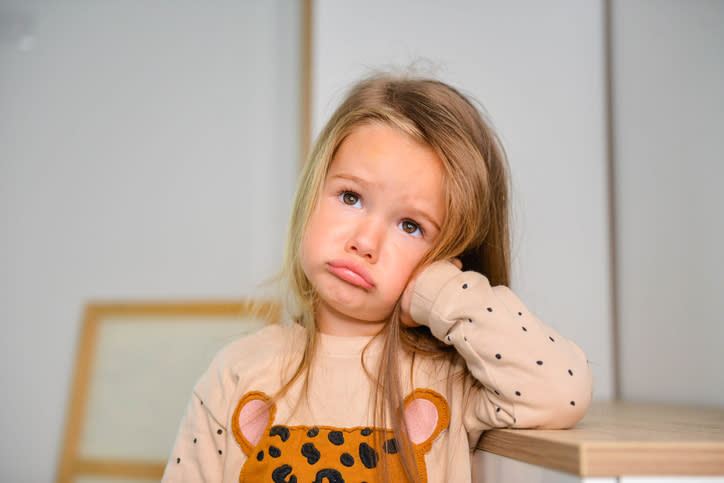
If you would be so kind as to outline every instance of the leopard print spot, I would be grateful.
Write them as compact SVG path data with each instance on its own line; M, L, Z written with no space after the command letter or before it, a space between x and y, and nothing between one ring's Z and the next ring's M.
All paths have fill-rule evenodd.
M378 456L375 450L366 443L361 443L359 447L359 455L360 459L365 467L369 469L375 468L377 464L378 460Z
M281 450L278 448L274 446L270 446L269 449L269 455L275 458L278 458L280 455L281 457Z
M398 452L397 443L395 438L391 438L383 443L383 447L384 451L388 454L395 454Z
M330 483L344 483L345 481L337 470L328 468L319 471L316 476L314 483Z
M320 458L321 454L314 445L313 443L305 443L301 449L301 454L306 457L309 464L312 465L318 462Z
M354 458L348 453L343 453L340 458L340 462L345 466L350 467L354 465Z
M275 426L270 429L270 436L278 436L281 438L282 442L286 442L290 435L289 429L283 426Z
M335 445L338 446L342 445L344 442L344 437L341 431L331 431L328 436L329 441Z
M272 479L274 483L297 483L297 480L296 476L292 475L287 480L286 478L292 471L292 467L289 465L284 465L275 469L272 473Z
M307 436L311 438L316 437L319 433L319 428L315 427L313 427L307 432Z

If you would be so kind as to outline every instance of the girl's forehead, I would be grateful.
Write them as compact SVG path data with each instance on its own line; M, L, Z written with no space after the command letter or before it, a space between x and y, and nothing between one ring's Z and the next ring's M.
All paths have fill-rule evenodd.
M432 147L396 127L381 123L367 123L356 127L348 134L338 146L328 169L328 173L345 169L374 170L386 171L389 175L407 171L414 173L425 171L434 171L438 174L442 174L440 159Z
M333 158L327 174L327 182L350 182L362 189L375 189L387 194L390 201L399 201L411 200L424 205L426 209L437 212L440 217L444 207L444 187L442 163L432 147L417 140L399 129L381 124L366 124L355 129L340 145Z

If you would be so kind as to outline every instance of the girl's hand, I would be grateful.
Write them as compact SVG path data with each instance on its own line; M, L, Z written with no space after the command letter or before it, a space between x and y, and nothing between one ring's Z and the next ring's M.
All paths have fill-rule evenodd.
M422 269L418 270L413 276L403 292L400 299L401 309L400 319L403 326L408 327L412 327L419 326L419 324L413 320L410 314L410 308L412 296L414 289L415 283L420 274L423 273L426 267L422 267ZM462 262L456 258L449 259L458 269L462 269Z

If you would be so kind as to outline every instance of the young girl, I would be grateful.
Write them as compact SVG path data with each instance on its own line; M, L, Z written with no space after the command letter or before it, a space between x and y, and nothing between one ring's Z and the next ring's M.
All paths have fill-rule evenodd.
M506 160L497 136L475 107L455 89L435 80L379 76L357 83L325 127L301 176L288 232L284 269L290 292L291 325L270 326L223 349L195 387L163 479L169 482L371 482L376 481L465 482L471 479L471 452L483 430L499 427L532 428L564 428L576 424L587 411L592 393L592 377L583 351L532 315L509 289L509 241Z

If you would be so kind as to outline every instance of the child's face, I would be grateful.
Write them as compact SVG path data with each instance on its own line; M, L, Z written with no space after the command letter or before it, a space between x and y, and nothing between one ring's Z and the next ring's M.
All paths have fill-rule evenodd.
M377 333L388 319L413 270L437 237L445 215L441 162L433 150L399 130L382 124L365 124L355 129L342 143L335 154L317 203L308 221L301 249L302 268L320 296L315 321L320 331L340 335L369 335Z

